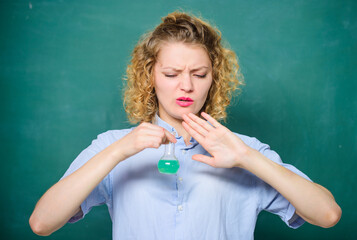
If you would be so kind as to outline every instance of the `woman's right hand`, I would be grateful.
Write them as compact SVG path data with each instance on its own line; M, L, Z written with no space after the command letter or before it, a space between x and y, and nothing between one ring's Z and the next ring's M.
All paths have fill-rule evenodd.
M80 205L93 190L116 165L121 161L141 151L146 148L157 148L162 144L170 142L177 142L176 138L169 132L165 129L156 125L149 123L142 123L131 132L93 157L80 168L76 171L60 181L50 188L41 198L38 202L30 218L30 226L37 235L47 236L61 227L73 216L80 211Z
M120 139L118 144L121 148L121 152L123 159L125 159L147 148L159 148L161 144L166 144L170 142L176 143L177 141L174 135L165 129L159 126L147 122L143 122L132 131L124 137Z

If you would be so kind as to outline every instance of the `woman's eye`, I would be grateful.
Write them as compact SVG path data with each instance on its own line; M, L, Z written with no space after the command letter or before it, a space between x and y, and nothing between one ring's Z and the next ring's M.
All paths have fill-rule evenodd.
M198 74L194 75L199 78L205 78L206 76L206 74L202 75L196 75Z
M165 74L165 78L166 77L172 78L176 76L177 75Z

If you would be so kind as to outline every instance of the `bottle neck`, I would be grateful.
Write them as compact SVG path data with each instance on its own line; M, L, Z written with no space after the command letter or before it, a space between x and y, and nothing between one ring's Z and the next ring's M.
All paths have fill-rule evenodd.
M167 143L169 144L165 144L165 152L162 158L169 159L169 160L172 159L177 159L175 155L175 144L171 142Z

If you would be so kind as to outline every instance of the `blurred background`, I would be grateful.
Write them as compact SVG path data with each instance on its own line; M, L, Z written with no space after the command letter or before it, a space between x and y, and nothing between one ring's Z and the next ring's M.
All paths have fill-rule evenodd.
M254 239L356 239L357 232L352 224L357 217L356 209L352 206L356 200L357 134L357 96L356 92L357 70L357 2L345 0L247 1L240 0L214 1L183 0L169 1L103 1L35 0L31 1L3 0L0 4L0 92L1 115L0 122L1 175L0 234L3 239L43 239L33 234L27 222L37 201L47 189L59 180L76 156L104 131L131 127L124 112L122 101L122 80L133 48L141 35L160 23L160 18L177 9L182 9L201 16L220 29L224 39L238 55L242 72L246 82L241 95L235 97L225 125L233 131L258 138L280 154L283 161L294 165L309 176L314 181L326 187L333 193L343 212L341 221L333 228L325 229L307 224L296 230L290 229L275 215L262 213L258 219ZM47 239L111 239L111 222L106 206L94 208L85 219L75 224L68 224Z

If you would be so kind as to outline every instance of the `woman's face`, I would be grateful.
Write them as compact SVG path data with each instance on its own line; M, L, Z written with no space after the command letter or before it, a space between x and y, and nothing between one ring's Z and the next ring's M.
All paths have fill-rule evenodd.
M208 55L204 48L198 45L191 45L177 42L175 43L164 43L160 48L157 61L154 67L154 85L159 105L159 117L170 123L170 120L181 119L183 114L192 113L197 114L203 106L212 83L212 65Z

